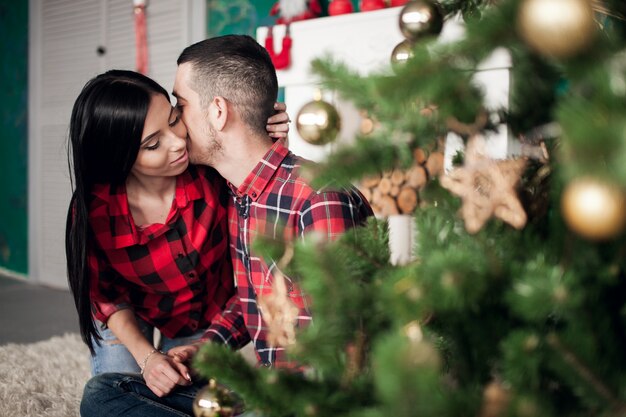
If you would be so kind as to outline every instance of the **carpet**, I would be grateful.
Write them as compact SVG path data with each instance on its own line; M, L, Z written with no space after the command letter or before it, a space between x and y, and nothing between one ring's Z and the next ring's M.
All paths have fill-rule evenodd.
M90 376L89 359L89 351L78 335L70 333L32 344L9 344L0 346L0 416L31 417L74 417L79 415L79 405L83 388Z

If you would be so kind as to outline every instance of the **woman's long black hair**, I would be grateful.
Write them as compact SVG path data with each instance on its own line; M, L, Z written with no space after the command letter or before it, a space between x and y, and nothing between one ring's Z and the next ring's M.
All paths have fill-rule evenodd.
M169 95L158 83L143 75L131 71L111 70L92 79L84 87L74 104L71 116L69 132L68 162L74 190L67 216L65 241L68 279L78 313L81 337L94 354L93 339L98 343L101 338L95 326L91 308L90 289L90 276L87 255L93 240L89 225L89 208L94 184L120 184L125 182L136 160L146 117L152 96L162 94L169 100Z

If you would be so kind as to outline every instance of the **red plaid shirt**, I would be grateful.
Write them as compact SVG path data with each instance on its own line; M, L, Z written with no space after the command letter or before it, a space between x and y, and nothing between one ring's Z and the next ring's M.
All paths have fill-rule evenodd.
M155 326L167 337L184 337L208 328L215 314L221 311L234 293L231 264L228 249L227 211L226 207L228 196L223 179L212 169L192 166L178 177L174 200L165 224L154 224L142 229L135 226L128 203L125 185L116 186L100 185L94 189L89 218L93 239L89 249L88 261L90 270L92 309L95 318L105 324L112 314L120 309L131 308L138 317Z
M241 347L252 339L260 365L282 367L294 365L288 362L283 347L271 347L267 342L267 327L263 320L257 304L257 296L271 292L275 262L267 262L251 252L251 244L257 235L276 236L284 226L283 235L286 240L302 238L305 234L314 231L321 233L329 239L335 239L348 229L361 224L372 214L371 208L363 196L355 189L339 191L320 191L312 189L299 174L300 159L289 151L277 141L237 190L231 188L232 197L228 211L231 253L238 292L220 318L215 320L205 336L210 340L228 344L235 348ZM307 298L289 277L285 276L290 298L299 309L297 327L307 326L312 320Z

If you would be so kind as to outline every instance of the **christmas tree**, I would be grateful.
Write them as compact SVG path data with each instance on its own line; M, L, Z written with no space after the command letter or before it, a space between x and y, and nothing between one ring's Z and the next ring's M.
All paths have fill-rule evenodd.
M624 1L556 0L442 1L416 0L405 7L431 11L428 20L401 28L407 37L406 58L393 59L393 71L363 77L336 58L324 58L313 63L326 88L335 90L368 114L376 128L331 155L324 164L310 170L317 184L356 182L369 193L394 173L424 172L426 180L412 183L417 192L404 207L398 199L398 212L410 211L417 229L413 260L401 265L390 264L388 223L381 217L334 242L318 242L313 235L306 243L256 242L259 255L278 261L283 273L296 278L313 299L314 325L295 333L279 285L265 307L279 343L288 344L291 355L302 365L303 372L257 369L223 346L206 345L195 360L198 369L241 394L248 408L269 416L612 416L626 416L626 62ZM513 64L509 108L486 108L483 91L472 79L472 70L499 47L509 52ZM520 142L519 151L503 160L487 157L488 135L501 124ZM446 171L427 166L428 156L437 154L451 131L465 143ZM463 39L443 45L435 40L441 21L461 15L466 29Z

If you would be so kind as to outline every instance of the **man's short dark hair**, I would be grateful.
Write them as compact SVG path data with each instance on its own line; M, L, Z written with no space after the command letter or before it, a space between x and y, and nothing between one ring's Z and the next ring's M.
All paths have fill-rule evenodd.
M267 51L251 37L246 35L227 35L203 40L184 49L178 59L177 64L191 63L193 70L193 74L190 81L190 87L199 94L202 106L206 107L215 96L222 96L234 105L243 121L249 125L254 132L266 134L267 118L274 114L273 106L277 98L278 86L275 68Z

